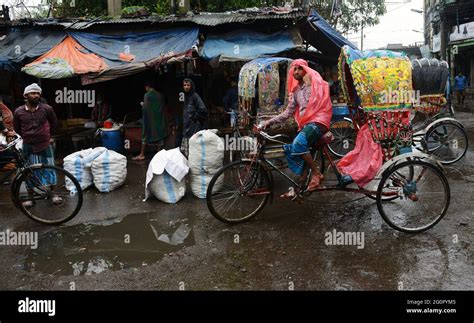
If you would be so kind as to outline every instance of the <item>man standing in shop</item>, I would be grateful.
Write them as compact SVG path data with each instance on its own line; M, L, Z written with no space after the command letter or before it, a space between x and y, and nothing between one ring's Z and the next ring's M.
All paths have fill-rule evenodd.
M200 96L196 93L195 89L195 85L193 81L188 78L183 81L183 87L185 96L184 99L183 122L184 123L183 132L183 138L181 146L181 150L186 157L188 157L189 151L189 139L196 133L206 128L206 123L208 115L207 109Z

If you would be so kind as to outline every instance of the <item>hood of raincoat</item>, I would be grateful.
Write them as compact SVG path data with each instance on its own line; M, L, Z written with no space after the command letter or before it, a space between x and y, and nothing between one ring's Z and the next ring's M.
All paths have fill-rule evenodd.
M193 80L189 78L187 78L183 80L183 84L184 83L186 82L191 84L192 86L191 90L189 91L191 92L185 92L185 96L191 96L195 93L196 89L195 88L195 84Z

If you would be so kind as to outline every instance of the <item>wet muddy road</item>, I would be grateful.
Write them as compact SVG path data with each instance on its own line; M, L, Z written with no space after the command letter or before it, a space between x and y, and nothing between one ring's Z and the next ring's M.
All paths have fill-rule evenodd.
M427 290L474 290L474 284L474 220L474 114L458 113L457 118L462 120L468 130L471 147L464 159L446 170L451 189L451 205L445 218L434 228L422 234L410 235L397 232L384 223L374 202L359 195L330 192L311 197L313 201L301 205L276 198L256 219L241 225L230 226L219 222L208 212L205 201L193 197L189 190L185 198L176 205L167 205L155 200L143 202L146 164L129 162L127 185L109 194L100 194L93 188L86 191L83 209L74 220L62 227L49 227L34 223L16 210L10 202L8 186L0 186L0 231L38 232L38 249L22 246L0 246L0 289L23 290L179 290L227 290L231 289L274 290ZM328 245L327 235L339 232L353 232L359 234L353 245ZM283 181L277 181L278 193L288 187Z

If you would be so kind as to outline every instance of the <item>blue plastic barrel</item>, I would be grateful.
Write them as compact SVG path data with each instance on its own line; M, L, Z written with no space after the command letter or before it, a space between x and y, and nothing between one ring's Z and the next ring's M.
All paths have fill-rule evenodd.
M339 106L335 105L334 107L333 105L333 113L332 120L335 121L339 121L344 119L344 117L349 117L350 113L348 107L346 106Z
M102 145L106 148L110 150L113 150L117 152L122 153L124 149L124 142L122 136L122 134L119 128L108 129L102 128L101 130Z

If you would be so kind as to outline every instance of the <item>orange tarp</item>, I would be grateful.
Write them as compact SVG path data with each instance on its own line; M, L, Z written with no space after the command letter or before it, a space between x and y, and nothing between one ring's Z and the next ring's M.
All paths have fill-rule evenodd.
M108 68L105 62L98 55L91 53L86 53L85 49L71 37L67 36L63 41L51 49L50 51L43 55L33 62L26 66L30 66L40 62L47 58L59 58L68 62L74 70L74 74L85 74L91 72L100 72Z

